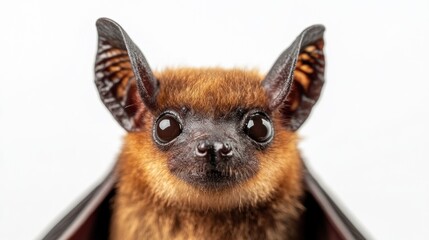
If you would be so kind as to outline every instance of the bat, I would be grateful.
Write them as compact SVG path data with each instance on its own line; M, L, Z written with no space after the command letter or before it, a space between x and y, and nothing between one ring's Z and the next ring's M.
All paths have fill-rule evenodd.
M152 71L143 54L121 26L109 19L102 18L97 21L98 41L95 68L95 81L101 100L117 121L127 131L115 170L118 177L115 196L112 204L113 212L110 228L110 239L302 239L301 216L305 210L303 206L303 165L297 145L298 139L297 131L307 118L320 95L324 80L324 27L320 25L311 26L304 30L279 57L265 76L254 70L211 68L172 68L156 72Z

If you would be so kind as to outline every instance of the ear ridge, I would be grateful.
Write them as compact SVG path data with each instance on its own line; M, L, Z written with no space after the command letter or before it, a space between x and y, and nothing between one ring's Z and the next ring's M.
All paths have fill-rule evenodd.
M311 112L312 108L319 98L324 82L324 68L325 64L323 50L324 43L322 38L315 42L308 44L301 52L298 57L298 59L294 73L292 88L290 92L295 94L289 94L286 100L286 105L283 109L284 114L290 115L290 125L293 130L298 129L307 118Z
M155 101L158 88L158 83L153 74L144 56L127 34L116 22L106 18L100 18L96 23L98 34L98 48L95 66L95 82L102 100L105 105L120 124L124 128L128 131L134 131L138 129L138 118L145 109L153 110L156 105Z
M323 33L325 29L322 25L313 25L302 32L291 45L282 53L273 66L262 83L268 95L270 101L269 106L272 110L277 109L281 111L288 123L288 127L293 131L297 130L308 117L314 104L317 102L324 82L324 74Z

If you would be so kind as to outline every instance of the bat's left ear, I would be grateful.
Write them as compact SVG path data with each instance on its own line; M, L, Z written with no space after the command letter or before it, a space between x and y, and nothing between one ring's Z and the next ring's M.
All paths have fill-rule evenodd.
M96 57L95 70L95 82L102 100L105 105L122 127L128 131L137 131L142 123L140 118L146 110L152 111L156 110L156 98L159 86L159 83L153 74L143 54L120 25L112 20L105 18L100 18L96 23L98 34L98 49Z
M323 38L323 33L325 29L322 25L314 25L304 30L291 45L282 53L268 73L262 84L267 93L269 100L269 108L274 111L278 109L281 113L286 121L286 127L293 131L297 130L303 123L309 115L313 106L318 100L324 81L324 70L325 64L323 50L324 43Z

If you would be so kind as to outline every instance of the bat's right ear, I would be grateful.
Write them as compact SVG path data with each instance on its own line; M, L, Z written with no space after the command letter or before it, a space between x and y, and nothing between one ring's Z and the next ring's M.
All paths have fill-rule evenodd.
M306 120L319 97L324 83L325 61L323 49L324 45L323 35L325 28L321 25L313 25L304 30L288 48L282 53L266 76L262 84L268 95L269 101L269 107L273 110L279 110L285 122L286 127L293 131L297 130Z
M95 70L95 82L99 92L102 101L122 127L128 131L135 131L139 129L141 115L147 110L153 111L156 107L156 96L158 91L159 85L150 68L143 54L120 25L110 19L104 18L99 18L96 23L98 34L98 49L96 57Z

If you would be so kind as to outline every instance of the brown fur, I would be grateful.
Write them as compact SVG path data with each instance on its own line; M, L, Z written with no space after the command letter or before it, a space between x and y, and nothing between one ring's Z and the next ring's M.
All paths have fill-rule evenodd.
M144 122L139 132L130 133L125 137L125 141L117 169L119 178L115 200L111 234L111 239L295 239L298 235L299 217L303 209L300 200L303 193L302 182L302 168L299 153L297 149L297 134L284 129L280 113L272 113L275 131L274 139L268 148L257 153L260 166L257 174L249 180L231 188L214 192L199 190L180 180L169 172L167 165L168 151L160 151L152 140L152 126L154 118L149 111L142 111ZM212 69L170 69L156 74L161 86L157 100L158 108L162 111L168 109L180 109L183 105L195 111L200 111L211 114L215 117L226 113L237 107L267 109L267 97L261 86L262 76L255 71Z

